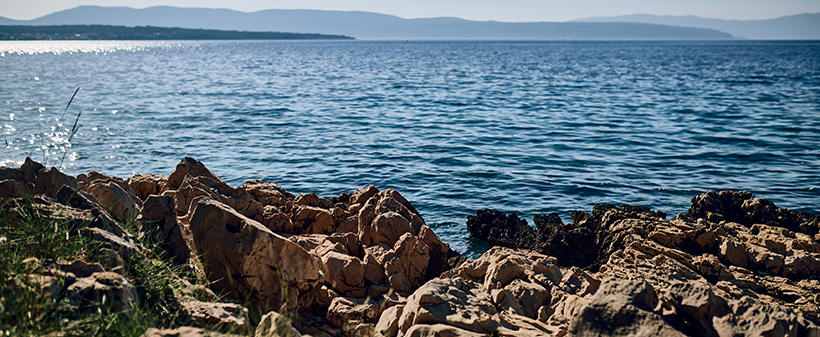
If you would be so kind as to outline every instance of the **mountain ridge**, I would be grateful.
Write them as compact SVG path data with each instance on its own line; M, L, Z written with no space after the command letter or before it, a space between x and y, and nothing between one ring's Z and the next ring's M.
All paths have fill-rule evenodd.
M774 39L815 40L820 39L820 13L805 13L769 19L751 20L733 20L706 18L690 15L683 16L639 14L605 17L591 17L569 21L573 22L627 22L656 24L660 23L683 27L704 28L713 29L725 32L737 37L749 39Z
M328 34L352 36L358 39L513 39L527 40L596 39L734 39L732 35L712 29L678 27L666 25L635 23L526 22L518 23L491 21L474 21L450 17L406 19L391 15L359 11L287 10L271 9L254 12L242 12L228 9L186 8L159 6L137 9L121 7L80 6L72 9L57 12L32 20L15 20L0 18L0 25L102 25L145 26L247 31L265 31Z

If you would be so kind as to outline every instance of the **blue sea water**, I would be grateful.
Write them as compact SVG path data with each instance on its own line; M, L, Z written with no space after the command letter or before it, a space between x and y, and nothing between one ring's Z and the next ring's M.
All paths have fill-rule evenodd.
M137 173L169 174L184 155L195 157L233 186L253 178L278 183L292 193L315 193L328 197L369 185L397 189L416 206L430 226L457 250L473 256L486 248L467 234L465 219L478 209L489 208L517 213L531 221L533 214L558 212L566 222L572 210L590 210L595 203L640 204L672 214L686 212L692 197L707 190L748 190L781 206L817 214L820 209L820 42L717 41L713 42L420 42L100 41L0 42L0 123L8 145L0 154L6 165L19 165L25 156L57 166L67 147L64 171L74 174L96 171L125 178ZM67 146L68 131L80 111L79 131ZM77 86L83 86L59 125L66 104Z

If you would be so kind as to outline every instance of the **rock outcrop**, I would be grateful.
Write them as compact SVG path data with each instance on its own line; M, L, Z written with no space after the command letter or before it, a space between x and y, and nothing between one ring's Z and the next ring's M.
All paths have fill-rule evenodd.
M418 211L397 191L390 189L382 191L372 186L328 199L312 194L292 195L276 184L253 180L237 187L229 186L200 162L186 157L169 176L137 175L126 181L142 209L138 219L155 224L156 237L167 243L166 251L180 261L185 260L188 247L199 255L214 290L237 299L249 299L254 305L292 315L303 312L323 319L312 324L301 324L304 329L350 329L346 322L357 319L362 329L371 329L386 306L380 303L405 297L429 279L436 277L463 259L427 227Z
M13 276L7 284L59 298L65 310L98 310L102 302L124 314L143 300L142 285L125 277L129 264L151 257L161 257L199 274L205 281L196 288L181 278L172 298L187 327L149 330L146 335L358 336L657 336L820 336L820 217L780 208L747 192L710 192L694 197L689 212L666 221L666 214L638 206L595 205L591 213L573 211L571 223L564 224L556 214L534 217L534 228L513 214L483 209L466 221L470 233L495 246L476 260L468 260L451 249L425 223L417 209L397 191L370 186L327 199L311 193L292 195L276 184L254 180L233 188L195 159L185 157L169 176L137 175L125 180L93 172L75 178L27 159L19 169L0 168L0 197L5 202L0 215L7 218L36 214L64 220L66 236L83 235L94 243L99 263L25 260L35 266ZM137 226L123 227L134 219Z
M467 222L472 235L481 236L496 246L482 256L442 275L441 280L432 280L410 297L418 296L428 285L448 279L481 284L472 294L489 294L498 313L492 324L465 326L444 320L432 322L430 329L463 329L475 333L520 334L506 331L507 312L538 320L550 334L584 335L755 336L799 336L820 335L820 298L817 294L820 289L820 250L818 244L818 216L775 207L770 201L753 197L750 192L707 192L694 198L689 213L666 221L665 214L637 206L596 205L592 213L573 212L571 224L563 224L557 215L535 216L536 230L515 216L488 210L480 211ZM395 335L389 327L394 326L404 333L401 317L389 318L390 309L382 316L377 328L386 327L384 335ZM452 307L464 301L451 299L445 302ZM522 284L532 291L523 294ZM441 300L426 301L441 306ZM466 318L470 313L465 311L458 313ZM533 314L533 306L538 307L538 314ZM497 330L485 330L491 325ZM515 301L523 298L536 300Z

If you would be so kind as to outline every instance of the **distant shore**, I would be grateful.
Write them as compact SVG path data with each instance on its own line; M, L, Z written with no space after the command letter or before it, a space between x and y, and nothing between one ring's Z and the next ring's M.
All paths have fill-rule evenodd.
M195 29L181 28L170 28L147 26L128 27L124 26L100 25L85 25L17 26L0 25L0 40L355 40L351 36L307 33L232 31L228 30Z

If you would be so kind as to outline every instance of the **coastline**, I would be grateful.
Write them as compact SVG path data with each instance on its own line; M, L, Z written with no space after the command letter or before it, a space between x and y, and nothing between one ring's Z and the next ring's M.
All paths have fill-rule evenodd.
M67 311L101 307L126 315L145 303L146 280L128 279L132 264L155 259L194 276L180 277L161 303L174 304L181 319L151 328L246 335L385 335L619 335L729 335L736 334L808 335L820 333L820 280L820 217L785 209L745 192L711 192L693 197L690 212L666 221L666 215L640 206L597 205L591 213L575 212L569 225L552 215L536 216L534 229L513 215L485 210L467 220L471 234L496 246L475 260L466 260L433 232L413 205L397 191L369 186L328 199L312 194L292 195L274 183L252 180L232 188L194 158L184 158L169 175L139 174L123 180L93 172L72 177L27 159L20 168L0 168L0 196L8 230L22 209L32 210L67 224L65 238L84 237L104 248L105 254L91 254L72 262L41 256L25 256L25 273L2 274L4 299L10 294L36 294L69 303ZM13 233L0 233L3 251L16 249ZM145 335L166 335L172 332L154 329ZM32 282L11 282L7 279L26 279Z

